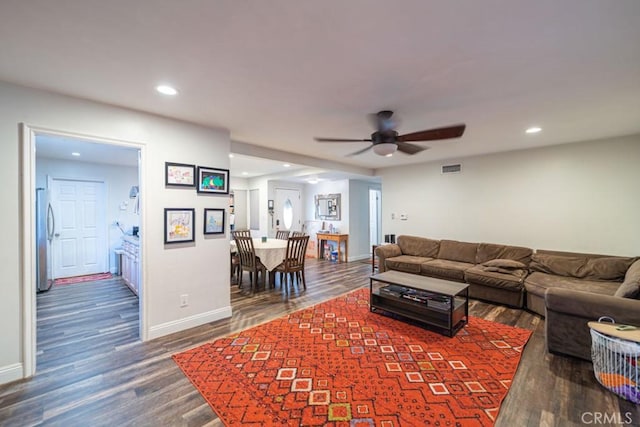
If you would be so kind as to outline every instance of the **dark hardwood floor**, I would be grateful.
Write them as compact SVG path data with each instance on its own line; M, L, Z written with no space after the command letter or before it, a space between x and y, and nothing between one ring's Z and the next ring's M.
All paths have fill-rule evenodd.
M293 290L287 300L279 288L245 296L234 284L230 290L234 317L143 343L138 340L138 314L137 299L119 278L55 288L38 296L38 356L36 377L0 386L0 426L58 425L63 426L131 425L136 426L216 426L222 424L204 400L169 357L174 353L306 307L368 284L371 265L364 262L335 264L324 261L309 260L307 270L307 291ZM576 359L548 354L544 346L544 319L528 312L472 301L469 310L475 316L532 330L533 334L527 345L510 391L503 403L496 426L640 425L640 408L603 389L594 379L591 364Z

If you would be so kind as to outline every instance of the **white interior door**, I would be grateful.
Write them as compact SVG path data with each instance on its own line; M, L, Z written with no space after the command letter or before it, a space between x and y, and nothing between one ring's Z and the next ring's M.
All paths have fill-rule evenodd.
M104 182L60 179L55 178L50 180L52 203L56 219L56 223L52 245L53 251L53 272L54 278L67 277L107 272L107 256Z
M275 188L275 195L274 211L275 223L275 228L282 230L292 230L301 231L301 204L300 191L296 189L289 189Z

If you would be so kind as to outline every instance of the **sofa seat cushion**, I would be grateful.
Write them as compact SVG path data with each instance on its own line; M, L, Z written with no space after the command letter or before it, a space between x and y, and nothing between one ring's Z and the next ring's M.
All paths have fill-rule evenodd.
M393 270L417 274L421 274L421 265L426 262L431 260L434 258L405 255L401 255L395 257L387 258L385 261L385 265L387 270Z
M421 274L428 276L457 281L464 282L464 272L475 265L471 263L439 259L434 259L426 262L421 265Z
M481 265L475 265L464 272L465 281L471 284L475 284L508 290L516 292L521 292L524 286L523 284L527 271L523 269L518 269L498 271L492 271Z
M537 272L533 272L527 276L524 282L526 291L536 296L544 297L545 291L550 288L561 288L603 295L613 295L621 284L617 282L596 281L555 275Z

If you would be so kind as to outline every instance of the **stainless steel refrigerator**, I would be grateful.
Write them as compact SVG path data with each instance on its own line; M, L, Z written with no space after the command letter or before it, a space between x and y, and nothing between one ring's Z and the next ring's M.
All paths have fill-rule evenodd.
M36 188L36 259L37 263L36 282L36 290L40 292L49 290L53 283L52 274L51 251L51 244L55 227L55 219L53 210L50 201L50 192L42 188Z

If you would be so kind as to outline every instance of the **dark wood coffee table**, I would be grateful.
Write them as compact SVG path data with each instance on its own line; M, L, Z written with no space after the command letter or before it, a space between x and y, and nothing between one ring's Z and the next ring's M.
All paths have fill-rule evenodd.
M402 316L435 328L439 332L452 337L463 327L468 323L468 284L449 281L420 275L394 271L388 271L370 276L370 310L374 312L379 310Z

